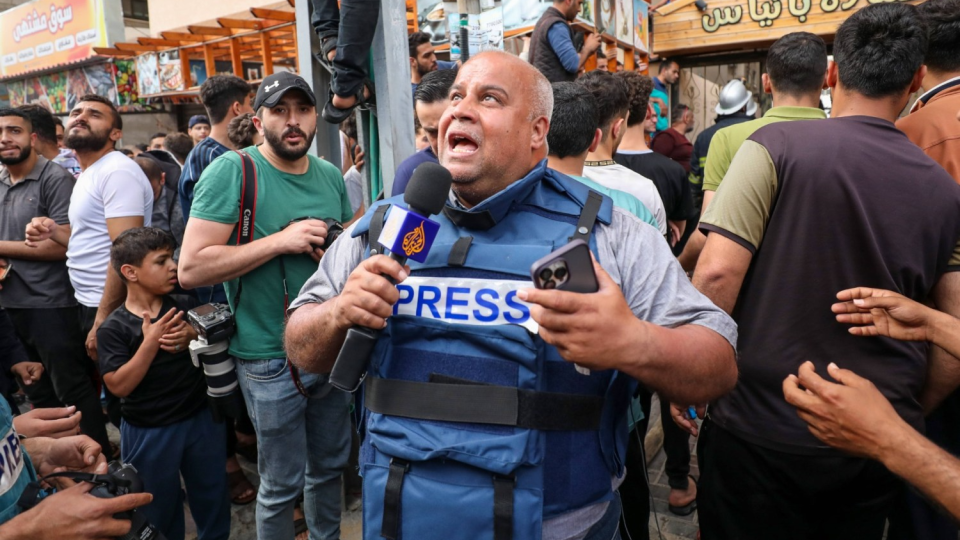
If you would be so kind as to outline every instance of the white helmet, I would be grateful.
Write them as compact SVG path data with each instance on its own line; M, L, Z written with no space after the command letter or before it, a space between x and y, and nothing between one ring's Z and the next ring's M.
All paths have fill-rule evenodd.
M728 115L736 113L746 105L751 100L752 94L739 79L733 79L722 88L719 94L719 101L714 111L719 115Z
M756 113L758 108L758 104L755 100L751 100L748 104L747 106L746 113L747 116L754 116Z

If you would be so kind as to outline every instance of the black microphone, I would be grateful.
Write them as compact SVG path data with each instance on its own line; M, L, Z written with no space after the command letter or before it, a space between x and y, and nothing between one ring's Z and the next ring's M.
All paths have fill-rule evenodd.
M420 262L424 262L439 229L439 225L427 217L441 213L448 198L452 180L451 173L439 164L428 162L416 168L404 193L404 199L409 209L392 206L384 223L378 241L379 246L371 246L371 254L388 250L390 258L404 265L408 258ZM362 382L373 351L381 331L365 327L354 326L349 329L331 373L329 380L334 387L347 392L355 392ZM394 278L386 276L392 283Z

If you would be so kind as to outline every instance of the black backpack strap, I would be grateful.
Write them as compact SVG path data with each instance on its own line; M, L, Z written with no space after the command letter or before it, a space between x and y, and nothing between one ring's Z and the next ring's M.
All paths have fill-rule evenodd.
M370 247L370 255L382 254L383 250L378 243L379 237L381 234L386 214L390 205L385 204L378 207L373 214L368 231L368 243Z
M240 149L235 152L241 157L242 173L242 180L239 217L237 225L237 233L236 242L238 246L250 243L253 239L258 186L256 167L251 157ZM236 312L242 290L242 278L238 278L238 286L234 301L234 312Z
M569 240L579 239L589 243L589 239L598 216L603 200L603 196L598 192L591 190L587 199L582 209L577 225L577 229L575 233Z

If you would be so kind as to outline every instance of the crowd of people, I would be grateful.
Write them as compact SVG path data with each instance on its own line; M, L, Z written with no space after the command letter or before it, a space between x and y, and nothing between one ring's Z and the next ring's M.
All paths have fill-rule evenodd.
M117 537L130 531L133 510L170 540L184 539L187 503L201 540L229 538L232 504L255 503L258 539L340 538L341 510L363 508L363 538L649 539L651 496L643 447L654 393L661 405L670 513L697 514L703 539L956 539L960 484L954 391L960 379L960 0L873 4L851 15L837 30L831 53L817 35L796 31L780 38L768 49L762 83L774 106L758 119L756 97L737 79L722 85L714 123L691 142L693 111L669 98L680 64L663 60L656 76L582 69L599 41L571 29L580 0L555 0L533 32L527 59L485 51L463 63L440 63L425 33L408 39L418 150L398 167L392 193L366 208L362 193L364 160L351 110L373 106L375 90L363 75L341 76L325 105L305 80L287 71L266 77L256 90L238 76L214 75L199 90L207 114L191 117L186 133L156 133L145 146L118 148L124 121L111 101L84 95L63 122L38 106L0 110L0 468L0 538ZM584 242L592 254L596 293L531 288L530 265L571 241ZM313 11L323 60L334 73L364 68L340 62L356 51L362 2L337 5L328 1ZM385 240L436 186L443 186L437 231L416 262L384 255ZM309 154L320 118L341 123L342 168ZM106 499L89 493L116 469L114 461L134 466L144 488ZM365 366L360 392L345 392L330 384L330 371L343 361ZM246 477L237 455L257 464L258 488ZM698 478L691 473L690 437L697 437ZM833 94L830 118L819 105L824 87ZM424 175L438 163L451 177ZM119 443L108 436L108 422L119 428Z

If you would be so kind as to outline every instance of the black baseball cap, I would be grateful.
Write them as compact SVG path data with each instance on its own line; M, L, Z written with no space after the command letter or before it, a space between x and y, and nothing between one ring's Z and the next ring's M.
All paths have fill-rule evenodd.
M316 105L316 98L312 90L308 84L302 77L290 72L278 72L264 78L259 87L254 101L253 108L256 112L263 106L270 108L274 107L286 92L290 90L297 89L303 91L314 106Z

